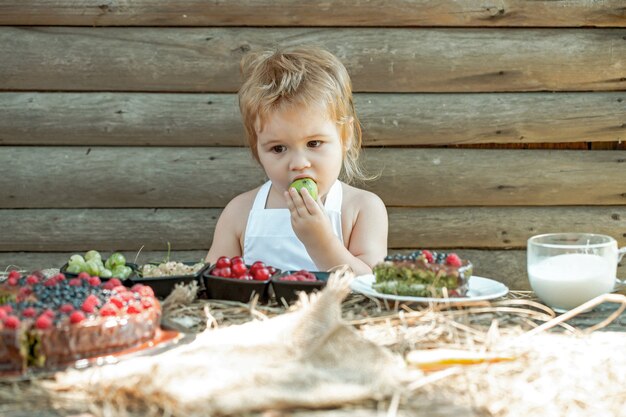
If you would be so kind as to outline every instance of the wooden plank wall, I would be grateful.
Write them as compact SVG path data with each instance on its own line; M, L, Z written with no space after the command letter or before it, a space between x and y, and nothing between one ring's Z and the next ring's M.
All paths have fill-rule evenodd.
M611 234L626 246L626 14L622 0L568 1L503 0L496 2L476 0L271 1L201 2L186 0L55 0L4 0L0 8L0 267L11 264L34 268L59 266L70 253L94 248L104 251L121 250L133 257L141 249L145 257L161 257L168 241L178 257L200 257L209 248L216 219L225 203L235 195L264 181L245 147L237 106L238 61L246 51L311 42L328 48L343 61L352 75L357 109L363 122L366 167L381 178L363 186L378 193L389 207L390 226L389 247L392 252L414 248L454 249L473 260L480 275L496 278L518 289L527 289L524 248L527 238L538 233L570 230Z

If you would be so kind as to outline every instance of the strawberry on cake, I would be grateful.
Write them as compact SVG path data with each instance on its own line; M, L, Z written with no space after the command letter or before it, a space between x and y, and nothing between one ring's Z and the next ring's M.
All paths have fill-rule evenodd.
M97 277L82 272L77 278L68 279L62 274L46 277L37 271L25 277L13 270L0 286L0 371L23 371L29 367L48 367L70 363L78 359L110 353L137 345L153 338L160 324L161 311L159 303L150 287L139 284L130 289L123 286L116 277L104 283Z
M374 266L373 271L376 279L372 286L378 292L388 294L419 297L461 297L467 295L469 278L472 274L472 265L468 260L463 260L455 253L447 253L424 250L418 250L406 255L399 254L386 257L384 261Z

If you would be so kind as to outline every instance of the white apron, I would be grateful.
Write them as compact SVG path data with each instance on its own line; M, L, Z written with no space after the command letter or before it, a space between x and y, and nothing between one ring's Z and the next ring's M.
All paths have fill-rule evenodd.
M249 265L258 260L282 270L296 270L305 269L311 271L319 271L307 252L305 247L295 234L291 224L289 209L269 209L265 208L271 185L271 181L267 181L258 191L248 218L244 239L243 255L245 263ZM324 205L326 213L330 220L334 234L343 242L341 223L342 184L337 180L328 192Z

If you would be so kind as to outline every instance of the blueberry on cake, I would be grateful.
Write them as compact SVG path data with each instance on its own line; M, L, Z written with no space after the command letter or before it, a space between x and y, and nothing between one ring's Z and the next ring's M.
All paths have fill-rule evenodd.
M376 279L372 286L376 291L386 294L420 297L462 297L467 294L469 278L472 274L472 264L467 260L463 260L455 253L447 253L424 250L418 250L406 255L398 254L386 257L384 261L374 266L373 271Z

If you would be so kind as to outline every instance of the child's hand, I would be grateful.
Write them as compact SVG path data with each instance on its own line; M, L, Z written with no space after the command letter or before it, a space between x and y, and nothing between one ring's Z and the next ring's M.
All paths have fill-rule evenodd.
M327 217L320 199L316 201L313 199L306 188L301 189L300 194L295 188L289 188L285 195L288 208L291 214L291 221L293 229L296 235L308 249L312 246L317 246L324 245L335 237L332 228L329 218Z

